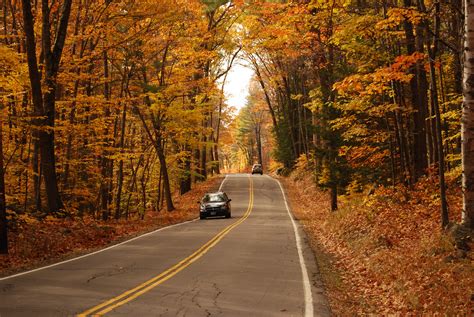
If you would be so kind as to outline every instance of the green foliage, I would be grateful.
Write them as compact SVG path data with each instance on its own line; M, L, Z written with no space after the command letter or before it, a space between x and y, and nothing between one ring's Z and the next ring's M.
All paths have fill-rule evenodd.
M228 0L201 0L202 2L206 7L206 11L207 13L215 11L221 7L222 6L227 5L232 1Z
M288 125L284 122L281 122L278 127L274 129L274 134L276 141L276 146L273 152L273 157L278 161L283 163L285 167L290 168L288 167L293 167L294 163L294 155L290 138L289 129Z

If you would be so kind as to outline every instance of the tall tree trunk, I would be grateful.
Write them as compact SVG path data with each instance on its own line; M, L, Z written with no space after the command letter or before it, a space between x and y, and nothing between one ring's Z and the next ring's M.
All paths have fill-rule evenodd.
M54 144L54 134L52 131L48 133L49 132L42 131L40 134L40 140L41 166L45 188L49 212L55 213L59 213L64 208L59 191L58 182L55 163Z
M0 254L8 254L8 234L6 212L6 205L5 186L5 182L4 178L5 174L4 165L3 142L3 121L1 117L1 112L0 115Z
M40 150L38 133L34 132L32 136L33 140L33 156L32 160L33 176L33 188L34 194L35 208L38 212L42 210L41 187L41 181L42 175L40 163Z
M258 162L261 166L263 163L262 149L261 136L261 128L260 123L256 123L255 126L256 142L257 150Z
M80 80L76 79L74 83L73 93L72 94L73 100L70 111L69 116L69 120L70 128L67 135L66 150L66 154L64 166L63 181L63 188L69 188L70 163L72 156L73 131L73 127L75 122L75 117L77 106L76 97L78 96ZM74 36L78 36L81 22L81 16L83 5L83 1L79 1L79 4L76 12L76 16L74 26ZM83 39L79 42L73 44L71 51L71 55L75 57L77 48L79 47L79 58L82 58L85 50L84 40ZM81 67L77 66L75 70L76 75L78 78L81 72ZM85 22L82 26L82 30L84 33L85 26Z
M201 165L201 173L203 180L206 180L207 178L207 152L208 148L207 143L207 139L206 135L203 134L202 139L202 146L200 158L201 158L200 167ZM207 123L204 123L204 129L208 128L207 127Z
M463 80L464 86L464 94L461 125L462 149L462 163L463 173L462 178L463 204L462 221L467 226L474 229L474 2L471 0L464 0L465 12L465 31L466 35L464 52L465 56L464 69L464 76Z
M62 7L58 25L54 40L51 36L50 9L48 0L42 1L41 10L42 8L42 36L41 41L44 60L44 92L42 89L41 76L38 67L38 63L36 55L36 43L34 29L34 19L30 0L22 0L23 14L23 23L26 41L27 60L32 93L35 116L42 119L37 120L39 142L41 157L41 167L44 177L49 212L57 213L64 209L59 190L55 164L54 141L55 97L57 75L67 33L67 28L71 10L72 0L65 0Z
M162 192L162 172L161 165L159 171L158 185L156 195L157 193L156 204L156 208L155 206L156 211L160 211L161 210Z
M438 45L440 30L440 4L439 0L436 0L434 4L435 8L435 14L434 25L435 31L432 45L428 40L428 48L430 72L430 88L432 108L433 108L435 117L435 136L437 155L438 168L441 205L441 211L442 227L445 228L448 224L449 220L447 200L446 196L445 171L445 166L443 144L442 134L441 117L438 96L438 92L436 78L435 62L438 49ZM420 0L420 1L424 12L424 1ZM429 34L429 29L426 23L426 33Z
M454 92L460 94L463 92L463 79L462 50L463 34L462 30L465 29L462 25L463 21L462 20L463 17L461 11L462 13L463 0L451 0L452 12L450 15L452 19L451 21L452 25L450 29L451 35L453 39L452 42L458 50L458 51L454 56L452 63L453 73L454 88Z
M135 110L139 116L143 126L146 132L156 151L160 164L160 170L163 182L164 192L165 199L167 204L167 211L173 211L175 208L172 199L171 188L167 166L166 157L164 151L164 143L162 137L161 123L158 118L152 119L153 123L154 133L156 137L154 137L150 129L145 120L145 118L138 107L134 105ZM149 108L151 106L151 101L149 97L145 97L145 102ZM160 116L158 113L158 117Z
M214 171L217 175L221 174L221 161L219 157L219 140L217 139L216 138L215 143L212 148L214 160L215 160Z
M109 218L109 203L111 199L112 193L112 184L111 179L113 175L113 162L108 156L110 150L106 149L103 152L100 158L101 182L100 191L100 195L102 216L102 220L107 221ZM104 89L103 94L105 99L107 103L110 99L109 74L108 60L108 56L107 51L103 51L103 55L104 85ZM109 127L106 122L106 127L104 133L104 142L108 148L113 146L109 136ZM107 104L105 110L105 117L108 118L110 117L111 113L109 104Z
M158 158L159 158L161 169L161 173L163 177L164 194L167 206L167 211L169 212L174 210L175 208L172 201L171 188L165 155L164 154L164 150L163 143L161 139L162 138L158 138L155 146L157 151Z
M181 165L183 170L184 175L181 176L180 185L180 194L182 195L190 191L191 189L192 184L191 173L191 160L189 156L185 155L181 160ZM185 145L184 150L184 151L190 155L191 155L191 149L189 145Z
M124 163L122 157L119 161L119 169L117 175L117 189L115 205L115 219L119 219L121 215L121 199L123 183L123 167ZM126 113L127 111L126 102L124 102L121 121L121 129L120 144L119 144L122 154L124 151L125 130L126 124Z
M427 149L425 121L427 105L427 88L426 73L423 68L423 66L419 61L411 70L413 77L410 82L411 98L413 109L413 121L414 125L413 130L413 144L412 149L413 157L412 176L416 179L415 180L422 176L427 166ZM422 43L419 42L415 36L413 30L413 24L407 20L403 23L406 40L407 54L410 55L416 52L418 45L418 49L422 49ZM408 8L414 5L411 0L404 0L404 6Z

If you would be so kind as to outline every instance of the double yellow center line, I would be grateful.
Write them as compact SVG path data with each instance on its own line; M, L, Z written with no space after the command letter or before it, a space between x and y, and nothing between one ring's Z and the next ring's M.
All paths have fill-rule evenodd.
M115 297L89 309L76 316L83 317L90 315L95 316L101 316L133 300L161 284L174 276L200 258L225 237L228 233L247 219L252 211L253 205L253 183L251 177L249 177L249 203L246 211L242 218L225 228L205 244L192 254L170 268L156 276L137 286Z

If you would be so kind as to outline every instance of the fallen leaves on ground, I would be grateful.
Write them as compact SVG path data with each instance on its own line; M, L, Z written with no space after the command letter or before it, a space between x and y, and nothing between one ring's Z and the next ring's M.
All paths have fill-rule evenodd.
M137 219L101 221L88 217L73 219L59 219L48 217L41 221L28 217L18 219L11 227L9 232L10 254L0 256L0 275L5 275L42 265L55 262L99 249L107 246L156 229L196 218L198 214L198 207L196 202L201 198L204 193L217 189L222 178L216 177L198 184L189 192L182 196L176 197L175 202L176 210L170 212L164 211L158 212L148 211L144 220Z
M379 187L373 195L355 194L341 198L339 211L333 213L329 211L329 195L316 188L311 177L300 172L284 180L294 213L301 221L316 253L333 313L338 316L399 314L404 315L425 315L472 316L474 312L474 266L472 246L468 253L456 248L452 237L441 230L439 200L437 196L436 180L427 178L421 181L410 191L402 187L392 189ZM450 187L449 198L451 222L460 222L461 208L460 189L454 184Z

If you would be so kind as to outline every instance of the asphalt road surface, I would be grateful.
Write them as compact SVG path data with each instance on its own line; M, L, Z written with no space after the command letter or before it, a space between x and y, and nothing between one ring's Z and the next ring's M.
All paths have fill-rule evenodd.
M0 317L17 316L179 316L330 316L313 256L305 241L304 236L288 212L285 199L278 182L267 176L240 174L228 175L221 186L232 200L232 218L197 220L159 230L113 247L76 259L30 272L0 279Z

